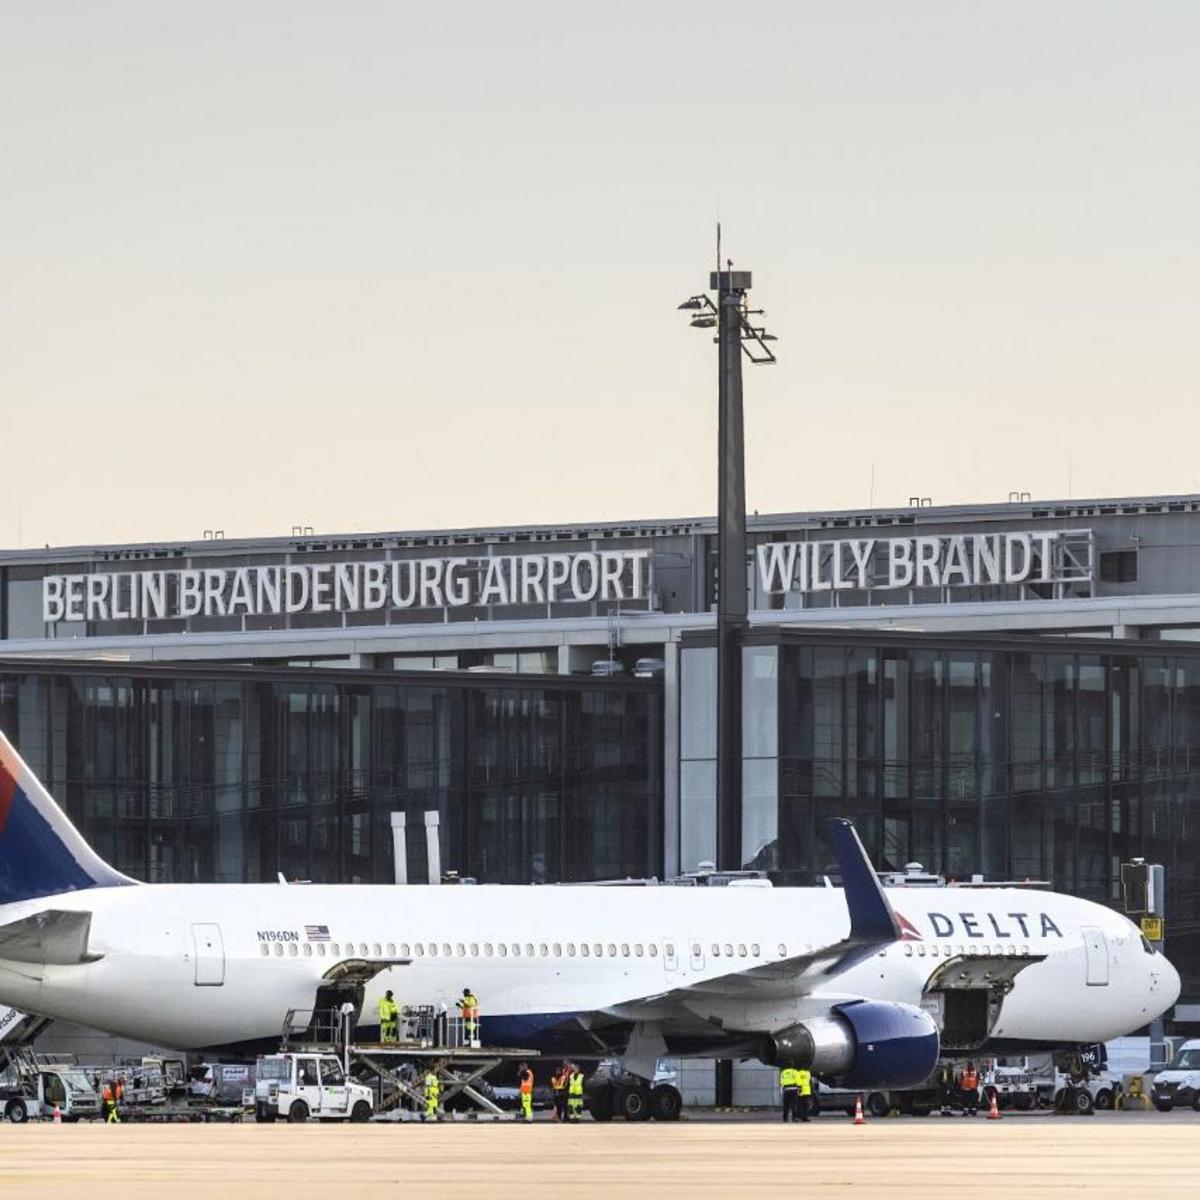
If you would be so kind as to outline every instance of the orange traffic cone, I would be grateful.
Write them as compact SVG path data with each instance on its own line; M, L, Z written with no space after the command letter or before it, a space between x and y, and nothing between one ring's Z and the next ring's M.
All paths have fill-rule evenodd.
M996 1120L1000 1119L1001 1115L998 1108L996 1092L993 1090L988 1092L990 1102L988 1116L988 1120Z
M856 1097L854 1121L854 1125L861 1125L865 1123L863 1109L862 1096L860 1092Z
M52 1119L53 1123L61 1124L62 1120L61 1111L58 1103L56 1102L54 1107Z

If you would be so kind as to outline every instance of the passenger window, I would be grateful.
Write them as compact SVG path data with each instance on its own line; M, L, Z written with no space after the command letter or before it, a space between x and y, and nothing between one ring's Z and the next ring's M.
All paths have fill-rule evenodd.
M635 943L634 950L635 956L639 958L643 956L643 945L640 943Z
M466 949L464 944L458 943L454 949L458 957L466 957Z
M317 955L320 957L324 957L326 953L326 945L323 943L317 943Z
M405 958L410 957L410 946L406 943L402 943L400 946L400 956Z
M727 957L732 957L733 953L733 949L732 944L727 943L724 947L724 952Z
M719 945L714 943L711 947L711 952L714 957L719 957L721 952Z
M375 957L382 957L382 947L378 942L373 945L373 953Z
M913 949L911 944L905 946L905 957L912 957L913 953Z
M549 949L546 943L540 943L538 949L539 955L546 958L549 954Z
M696 943L691 946L691 952L694 957L698 957L702 954L702 950L700 944Z
M428 954L431 956L437 956L438 952L438 947L436 943L429 943L428 946Z
M747 951L745 944L738 944L738 953L739 957L746 957Z
M576 952L574 943L569 942L566 947L567 951L567 955L570 957L574 957Z
M527 943L525 946L525 953L528 958L534 956L534 947L532 943Z
M562 945L559 943L553 943L553 953L554 957L562 957Z
M484 955L487 957L492 957L494 952L493 944L489 943L484 943Z
M417 943L414 948L416 957L423 957L425 952L423 944Z
M607 946L607 953L609 957L616 957L616 945L610 942Z
M594 943L593 948L594 956L599 957L603 957L603 948L601 943Z
M507 945L503 943L499 943L498 946L499 957L506 957L508 952Z
M270 955L270 947L265 943L260 943L260 954L265 957Z
M336 957L340 956L340 949L338 943L334 943L331 948L332 955Z
M760 955L760 945L756 943L751 945L751 952L752 956L757 957Z
M580 952L581 956L586 957L590 956L590 949L588 943L582 943L580 947Z
M274 943L274 951L275 955L281 957L283 954L283 947L282 943Z
M787 951L786 944L781 943L778 947L778 952L781 957L787 957Z
M621 946L621 955L624 957L630 957L630 949L629 944L622 943Z
M470 955L473 957L479 957L479 945L476 943L470 943Z
M512 956L516 957L520 956L521 952L520 944L514 943L511 947Z
M389 957L395 957L396 953L395 943L388 942L387 945L387 953Z
M359 953L361 957L366 957L368 953L368 949L367 944L363 943L359 943Z
M656 943L650 943L648 948L650 957L656 957L658 953ZM672 948L668 948L670 954L674 952Z
M917 952L918 956L923 957L925 956L926 948L923 944L918 944L917 948Z
M303 955L307 957L311 957L313 952L311 944L305 943L303 946Z
M442 953L444 957L452 957L452 949L451 944L447 943L442 945Z

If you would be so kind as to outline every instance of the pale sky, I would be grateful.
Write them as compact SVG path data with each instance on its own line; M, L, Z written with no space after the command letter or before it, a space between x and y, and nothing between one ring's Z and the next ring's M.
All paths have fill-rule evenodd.
M998 501L1017 488L1046 497L1200 491L1200 70L1200 8L1193 3L921 2L355 3L0 0L0 402L7 445L0 485L0 546L196 538L208 527L236 536L287 534L296 523L324 532L708 514L715 509L715 349L675 306L707 283L718 213L735 265L751 269L781 361L746 374L748 501L762 511L861 506L874 503Z

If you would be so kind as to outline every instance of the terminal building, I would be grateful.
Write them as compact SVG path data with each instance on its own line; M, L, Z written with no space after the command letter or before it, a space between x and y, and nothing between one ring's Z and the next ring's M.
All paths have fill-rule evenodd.
M311 880L381 882L393 879L391 814L439 812L443 868L482 882L548 882L678 875L716 856L715 680L716 526L712 518L332 536L297 530L289 537L19 550L0 553L0 722L96 848L123 872L153 881ZM745 579L752 609L743 660L743 754L740 862L784 885L818 884L833 863L824 818L851 815L878 866L897 871L912 861L948 877L1047 881L1058 889L1119 905L1120 863L1138 855L1167 867L1166 950L1184 976L1180 1016L1200 1016L1200 495L752 516ZM419 877L420 838L410 838L411 878Z

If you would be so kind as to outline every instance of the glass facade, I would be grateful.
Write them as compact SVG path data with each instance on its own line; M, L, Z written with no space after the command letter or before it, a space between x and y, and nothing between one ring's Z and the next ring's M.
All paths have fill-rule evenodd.
M912 860L949 877L1049 881L1056 889L1120 906L1120 863L1136 856L1165 864L1167 875L1167 951L1184 976L1185 997L1200 997L1200 653L1182 644L1091 643L977 636L970 641L922 635L808 634L783 630L755 632L744 652L744 695L742 864L770 871L779 883L810 884L836 869L827 818L852 816L870 854L881 868L899 869ZM688 739L685 726L681 740L681 861L694 868L693 846L712 845L715 738ZM698 637L681 652L683 707L710 703L715 651ZM688 795L689 774L704 781Z
M306 670L98 667L0 663L0 724L94 847L118 869L148 881L227 882L298 878L321 882L392 882L391 812L408 815L409 879L425 878L423 812L439 810L443 867L486 882L529 883L661 874L662 866L662 687L657 681L458 676Z

